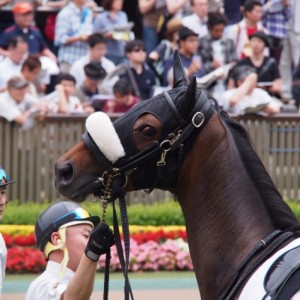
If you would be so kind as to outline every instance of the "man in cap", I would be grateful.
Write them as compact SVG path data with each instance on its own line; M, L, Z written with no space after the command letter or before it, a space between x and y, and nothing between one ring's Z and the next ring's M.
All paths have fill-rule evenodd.
M11 122L13 121L20 125L24 125L31 117L34 118L38 117L42 119L45 112L41 110L42 103L37 102L39 101L28 93L28 82L19 76L13 76L7 83L7 91L0 94L0 105L1 109L0 112L0 116Z
M3 214L5 210L7 202L6 189L8 185L15 182L15 181L9 179L4 169L0 167L0 220L2 220ZM7 251L6 247L5 242L1 233L0 231L0 297L1 299L2 287L2 282L4 278L5 274L6 263L7 255Z
M86 210L74 202L68 201L62 201L54 204L47 208L39 217L35 225L35 236L38 247L45 255L47 262L46 270L30 284L25 300L58 299L70 300L79 299L89 299L93 291L94 281L98 263L100 256L109 252L110 247L114 244L114 237L112 232L108 225L100 222L99 217L90 215Z
M197 55L197 51L199 42L198 38L198 34L192 30L186 27L182 27L179 32L179 47L178 51L183 65L186 70L187 76L188 78L192 78L194 76L198 77L202 77L206 73L201 61L201 57ZM164 78L164 82L168 82L167 77L169 71L173 65L173 58L171 58L166 61L165 66Z
M7 52L6 52L9 41L12 37L19 36L23 37L27 41L29 49L29 54L36 54L49 57L51 60L56 61L56 57L49 49L40 31L37 27L33 26L34 17L34 13L32 5L28 2L19 2L15 4L12 10L15 24L9 27L1 34L0 39L0 54L7 56Z
M237 66L244 65L250 66L256 71L257 77L257 83L259 87L263 88L272 96L280 98L281 90L281 85L282 83L279 70L278 65L275 59L269 56L265 55L265 48L269 47L269 40L267 35L262 31L258 31L249 37L250 41L251 55L238 62Z

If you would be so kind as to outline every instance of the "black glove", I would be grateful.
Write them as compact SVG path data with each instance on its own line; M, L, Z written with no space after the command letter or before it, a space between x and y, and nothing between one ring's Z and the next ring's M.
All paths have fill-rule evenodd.
M114 245L114 235L112 231L107 224L103 223L100 223L95 227L91 233L89 240L85 249L85 253L87 257L94 261L98 261L100 256L103 254L107 253L112 245Z

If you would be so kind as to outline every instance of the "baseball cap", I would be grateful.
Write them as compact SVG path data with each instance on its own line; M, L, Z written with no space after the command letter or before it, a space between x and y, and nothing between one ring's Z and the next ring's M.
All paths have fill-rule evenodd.
M198 37L198 34L196 33L192 30L186 27L182 27L179 32L179 40L184 40L191 36L195 36Z
M9 88L20 89L28 86L29 84L26 80L19 76L14 76L10 78L7 83L7 87Z
M264 42L266 47L269 47L269 38L267 34L266 34L262 31L257 31L248 38L251 39L254 37L258 38Z
M25 14L33 11L33 9L32 5L28 2L24 2L26 1L22 2L19 2L14 5L13 10L12 8L13 13L21 14Z

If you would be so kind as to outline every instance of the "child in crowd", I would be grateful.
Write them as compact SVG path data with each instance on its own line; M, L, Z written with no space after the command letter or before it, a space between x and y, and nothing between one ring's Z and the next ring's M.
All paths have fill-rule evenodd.
M136 104L138 103L138 98L132 94L132 92L131 87L126 79L120 79L114 84L113 89L114 99L110 100L107 101L104 106L103 109L104 112L109 113L113 112L118 113L124 113Z
M67 73L61 73L57 79L57 83L55 87L55 91L45 97L49 111L51 112L68 113L76 113L93 112L94 110L89 106L84 108L79 99L74 95L76 88L76 82L75 78L71 75Z

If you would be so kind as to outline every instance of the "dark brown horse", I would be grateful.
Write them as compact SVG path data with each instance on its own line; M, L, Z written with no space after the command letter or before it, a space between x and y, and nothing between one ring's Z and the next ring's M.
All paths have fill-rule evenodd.
M241 126L229 118L227 114L218 110L214 101L196 86L195 80L188 85L179 57L175 53L174 70L174 89L138 104L111 125L101 113L96 113L87 119L87 132L81 142L60 158L56 165L56 187L64 195L77 201L82 201L91 193L112 201L124 191L159 188L171 191L177 198L185 218L189 247L202 299L264 299L290 299L300 287L290 284L295 275L298 283L300 258L299 251L299 223L280 195L252 147L247 134ZM287 276L283 276L280 260L287 261L298 255L298 260L291 259L297 265L286 269ZM255 269L262 274L256 283L254 277ZM285 249L286 254L282 256L278 249ZM293 285L293 289L286 291L285 287Z

